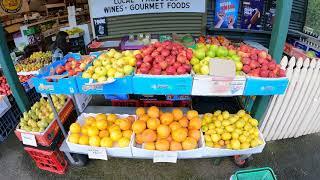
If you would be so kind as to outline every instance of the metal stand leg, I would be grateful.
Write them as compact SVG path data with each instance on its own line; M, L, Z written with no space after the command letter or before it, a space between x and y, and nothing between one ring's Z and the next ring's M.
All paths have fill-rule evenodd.
M58 113L55 108L52 100L51 95L48 94L48 97L49 103L53 111L55 119L57 122L61 130L64 137L67 138L67 134L61 121Z

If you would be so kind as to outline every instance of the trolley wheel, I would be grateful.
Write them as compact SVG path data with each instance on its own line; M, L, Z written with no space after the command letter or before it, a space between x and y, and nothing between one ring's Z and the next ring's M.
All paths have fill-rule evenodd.
M237 155L233 157L235 158L233 159L235 164L239 167L241 168L245 168L249 166L249 157L245 159L242 159L241 156Z

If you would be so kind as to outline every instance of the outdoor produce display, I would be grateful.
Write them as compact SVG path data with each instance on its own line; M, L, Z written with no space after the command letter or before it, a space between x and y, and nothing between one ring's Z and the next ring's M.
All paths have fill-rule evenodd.
M11 95L12 93L5 77L3 76L1 76L0 79L0 95ZM21 83L25 83L26 82L31 78L34 76L32 75L28 75L26 76L20 75L18 76Z
M180 44L169 41L162 42L164 43L156 42L153 44L144 47L140 49L141 53L136 55L135 56L137 60L137 69L136 73L139 74L162 75L177 75L190 74L191 68L190 61L192 57L192 50L187 48Z
M213 113L207 113L202 116L201 129L204 132L205 144L207 147L220 148L224 148L236 150L253 148L263 144L263 140L260 137L258 126L259 122L248 114L243 110L238 111L236 114L231 114L227 111L222 111L218 110Z
M19 125L19 129L29 132L42 132L46 130L46 129L49 125L54 119L54 114L50 105L48 101L41 97L40 101L35 103L28 112L24 112L22 117L21 117ZM55 107L58 113L64 106L67 98L67 96L63 95L62 95L51 95Z
M66 60L68 61L64 64L66 65L58 65L55 69L55 75L60 75L64 74L68 77L76 75L78 75L81 71L82 73L87 66L91 62L93 58L90 56L81 56L81 60L77 61L76 59L71 57Z
M131 139L132 133L131 126L135 119L134 116L121 117L115 114L97 114L94 116L89 116L85 117L83 125L78 122L73 123L70 127L68 142L75 144L91 146L98 147L112 148L113 147L119 147L121 148L128 147Z
M191 110L184 114L182 110L178 108L173 109L172 112L164 112L160 111L158 107L153 106L147 109L141 108L137 108L136 113L138 119L132 125L132 129L135 134L135 141L138 145L142 145L142 148L148 150L169 151L173 151L190 150L198 148L198 142L200 139L201 133L200 135L201 120L199 116L197 111Z
M136 55L140 53L140 51L139 50L133 51L129 51L129 50L121 52L116 51L115 49L112 49L107 52L104 52L94 61L92 66L90 66L86 69L82 75L82 78L91 78L99 82L103 82L115 78L121 78L125 76L129 75L133 73L136 62L135 54Z
M237 51L235 50L233 46L228 48L223 46L218 46L214 44L208 44L198 43L195 48L194 51L193 58L192 56L191 62L193 69L196 74L207 75L209 74L209 65L210 59L215 58L222 59L233 60L236 66L236 70L238 75L242 71L243 63L242 65L241 59L239 55L237 55Z
M52 54L49 50L48 52L37 52L33 53L30 57L20 61L15 66L16 71L19 72L24 72L37 71L46 65L50 64L52 60Z
M277 64L275 60L265 51L256 49L251 47L247 45L241 45L238 49L238 55L242 57L241 61L243 64L243 72L250 76L258 77L271 78L285 77L287 75L286 74L285 70L281 69L279 64Z

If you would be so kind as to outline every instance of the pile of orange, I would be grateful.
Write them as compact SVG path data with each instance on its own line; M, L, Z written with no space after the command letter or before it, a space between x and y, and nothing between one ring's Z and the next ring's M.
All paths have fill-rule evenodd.
M85 118L85 123L82 127L79 123L73 123L70 127L70 135L68 141L75 144L95 146L96 147L105 147L109 148L114 147L127 147L129 146L132 133L131 126L135 119L132 115L125 118L121 118L114 114L98 114L95 116L90 116Z
M201 120L199 116L197 111L191 110L184 114L182 110L178 108L173 109L172 112L163 112L157 107L153 106L147 109L141 108L137 108L136 113L138 119L132 124L132 129L136 136L135 141L138 144L142 145L143 148L148 150L171 151L187 150L196 149L198 146L198 141L200 140L200 136Z

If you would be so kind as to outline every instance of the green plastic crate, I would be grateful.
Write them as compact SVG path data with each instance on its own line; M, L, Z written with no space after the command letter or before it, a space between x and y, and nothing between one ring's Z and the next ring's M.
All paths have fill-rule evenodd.
M234 180L277 180L277 179L272 169L268 167L263 168L253 169L248 170L244 170L238 171L233 175L231 179Z

